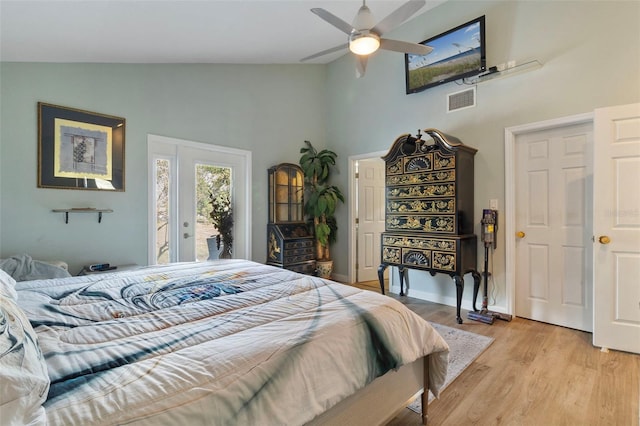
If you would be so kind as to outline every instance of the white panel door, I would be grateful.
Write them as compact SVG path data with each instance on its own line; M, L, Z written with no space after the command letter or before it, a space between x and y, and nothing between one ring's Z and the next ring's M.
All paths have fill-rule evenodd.
M557 127L518 135L515 142L516 210L516 299L515 312L517 316L587 331L592 331L592 284L591 267L592 251L591 236L592 218L590 209L592 189L591 180L592 124L586 123Z
M358 222L357 245L357 281L369 281L378 279L377 270L380 264L381 239L381 233L384 232L385 218L384 208L385 204L385 162L381 159L367 159L358 161Z
M595 110L595 137L597 142L594 152L594 324L593 345L631 352L640 354L640 104L622 106Z

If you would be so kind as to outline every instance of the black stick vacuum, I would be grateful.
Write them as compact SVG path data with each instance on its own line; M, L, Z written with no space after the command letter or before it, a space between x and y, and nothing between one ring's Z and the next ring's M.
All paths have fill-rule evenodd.
M498 319L508 321L512 321L512 315L495 312L488 310L488 286L489 274L488 270L489 258L489 250L490 246L496 247L495 233L497 229L497 211L486 209L483 212L483 217L481 222L482 226L482 238L484 245L484 267L483 276L484 282L482 307L480 311L475 311L475 297L473 303L474 311L468 312L468 319L481 322L488 324L493 324L494 319Z

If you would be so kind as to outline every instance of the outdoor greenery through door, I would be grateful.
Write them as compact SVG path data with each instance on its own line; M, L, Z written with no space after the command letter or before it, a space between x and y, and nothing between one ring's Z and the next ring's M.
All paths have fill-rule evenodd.
M221 167L204 164L195 164L196 212L195 236L196 240L196 259L200 261L208 259L209 253L207 243L207 238L216 236L218 232L211 218L212 205L211 203L212 197L216 199L229 198L231 189L231 169L227 167ZM165 264L170 262L169 251L170 247L169 216L171 175L170 174L170 160L164 159L156 159L156 252L155 256L158 264Z

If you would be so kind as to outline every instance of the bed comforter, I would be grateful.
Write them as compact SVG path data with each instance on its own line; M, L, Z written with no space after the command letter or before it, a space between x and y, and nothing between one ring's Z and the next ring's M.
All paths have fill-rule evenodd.
M50 387L44 407L49 425L149 424L290 425L304 424L383 374L433 352L429 371L432 390L437 395L447 373L448 345L428 323L392 298L326 280L243 260L175 264L117 273L17 283L18 301L34 328L49 371Z

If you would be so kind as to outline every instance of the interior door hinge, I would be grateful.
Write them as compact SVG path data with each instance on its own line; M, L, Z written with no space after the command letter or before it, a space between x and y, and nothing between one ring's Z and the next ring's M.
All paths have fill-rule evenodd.
M359 172L355 172L355 178L358 179L359 177Z
M355 218L355 223L358 224L359 224L359 218Z

